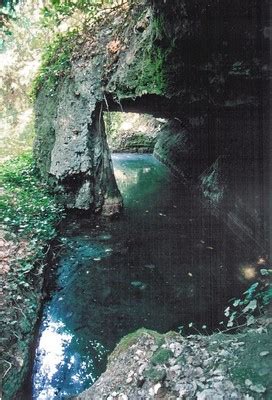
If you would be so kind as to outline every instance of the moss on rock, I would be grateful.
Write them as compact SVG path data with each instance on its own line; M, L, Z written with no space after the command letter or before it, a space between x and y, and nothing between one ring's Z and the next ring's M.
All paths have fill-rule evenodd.
M32 84L32 88L29 96L34 100L36 99L37 95L41 89L46 90L51 94L53 93L60 80L64 77L68 75L71 67L71 61L72 53L76 43L76 38L80 36L79 32L76 30L70 31L63 34L58 34L51 43L46 46L43 52L41 65L37 74Z
M141 337L146 334L152 337L156 342L161 343L162 337L162 335L155 331L150 330L143 328L141 328L136 331L129 334L123 337L119 343L109 357L109 361L111 362L121 354L127 352L128 348L135 344L139 339Z
M142 398L150 400L167 392L170 398L178 398L184 396L188 398L225 398L226 394L229 398L244 399L251 397L257 400L270 399L272 391L271 364L272 351L271 344L271 321L267 318L256 321L256 327L232 335L220 333L207 336L195 335L185 338L173 331L163 335L144 329L139 330L125 337L117 347L110 359L107 370L92 387L75 398L82 400L90 400L98 398L107 398L111 396L119 396L131 399Z
M166 364L173 355L172 351L168 349L164 348L161 348L155 352L151 359L151 363L155 365L157 365Z
M159 382L164 380L166 376L166 373L164 369L160 370L151 367L151 368L148 369L144 371L143 375L145 379L148 379L155 382Z

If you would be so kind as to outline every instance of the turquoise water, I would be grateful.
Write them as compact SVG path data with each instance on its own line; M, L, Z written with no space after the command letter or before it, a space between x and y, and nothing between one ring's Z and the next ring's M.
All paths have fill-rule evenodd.
M218 328L229 299L239 295L250 279L250 263L256 256L253 250L245 249L209 211L192 192L171 174L169 170L150 155L118 154L113 156L116 178L124 199L125 208L121 218L111 221L100 218L94 219L70 217L63 225L61 236L63 249L57 266L55 280L56 289L52 291L50 300L45 304L33 374L33 400L64 399L80 392L91 385L105 369L107 355L115 346L122 336L139 328L144 327L162 332L177 329L182 325L185 333L193 332L188 327L193 323L196 329L206 333Z

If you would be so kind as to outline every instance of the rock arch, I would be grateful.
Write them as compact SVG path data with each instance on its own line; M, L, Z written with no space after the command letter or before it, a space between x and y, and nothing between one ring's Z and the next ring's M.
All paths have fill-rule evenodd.
M199 175L202 179L200 186L211 202L215 198L226 199L224 193L219 197L212 194L231 188L227 198L233 200L232 209L234 213L246 203L254 225L263 233L263 225L260 207L252 196L252 205L241 191L239 200L236 204L231 191L237 191L236 182L243 182L247 170L242 171L236 161L246 158L249 162L263 159L262 144L264 133L261 120L269 97L261 87L265 78L266 50L269 46L268 38L260 36L267 22L264 18L257 19L258 0L254 1L245 7L245 2L236 0L208 2L180 0L167 1L147 0L134 7L124 21L124 13L116 15L94 33L84 37L83 43L77 46L69 68L53 90L44 82L38 91L35 104L36 128L35 157L42 176L54 189L63 203L69 208L112 214L119 211L122 205L122 200L115 181L103 121L103 111L131 111L148 113L169 119L168 131L161 142L161 149L165 150L168 137L176 134L179 139L179 150L173 164L186 178L197 182ZM221 164L223 181L214 182L212 178ZM248 218L239 211L237 219L248 225ZM171 151L165 154L165 161L171 161ZM229 161L224 163L215 162L227 156ZM261 170L262 166L252 166L251 171ZM227 15L230 22L222 21L222 15ZM256 175L256 181L262 181L263 177ZM257 53L261 42L262 54ZM253 114L258 123L253 122ZM251 196L248 190L247 197Z

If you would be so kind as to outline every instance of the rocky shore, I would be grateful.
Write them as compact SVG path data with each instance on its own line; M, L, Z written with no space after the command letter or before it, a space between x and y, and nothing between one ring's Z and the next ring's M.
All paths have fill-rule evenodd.
M233 335L229 334L219 333L208 336L196 335L185 337L172 331L164 335L142 329L122 339L120 343L109 358L107 370L90 389L84 392L75 399L80 400L144 400L154 399L175 400L189 399L206 400L221 400L234 399L241 400L270 399L272 395L272 378L270 372L272 357L271 330L271 318L259 321L255 327Z

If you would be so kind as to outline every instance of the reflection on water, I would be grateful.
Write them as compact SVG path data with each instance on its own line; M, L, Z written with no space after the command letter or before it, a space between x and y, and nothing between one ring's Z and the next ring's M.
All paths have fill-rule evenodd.
M44 377L43 386L39 393L40 383L36 376L34 382L34 390L38 392L37 399L41 400L50 398L53 398L55 393L56 388L52 387L51 384L52 378L63 364L65 358L64 355L65 348L68 346L72 339L72 335L65 332L65 325L60 322L56 322L48 321L48 325L44 330L40 339L39 346L39 355L40 359L39 370L40 374ZM68 368L74 363L75 357L71 356Z
M100 261L104 258L109 256L112 250L107 245L101 245L85 246L81 244L77 248L77 255L68 254L61 259L57 281L59 290L53 293L51 300L45 307L39 343L36 353L34 369L33 388L33 399L41 400L62 399L80 392L86 388L95 381L97 377L102 371L100 365L102 361L104 366L105 356L108 351L97 339L90 334L87 339L81 339L80 332L86 328L88 332L88 324L86 324L86 315L75 324L74 329L70 329L69 324L66 323L71 318L77 316L75 306L75 314L69 310L73 308L69 302L74 301L76 306L77 302L76 297L82 295L78 291L74 294L75 298L69 298L69 291L72 291L74 282L77 278L77 275L81 275L84 282L90 271L88 268L80 270L81 265L78 260L84 261L89 260L96 262ZM63 238L63 242L69 247L66 238ZM85 307L81 302L81 308ZM102 237L102 242L106 239Z
M58 367L63 361L64 352L64 348L71 342L72 336L64 331L62 333L60 329L65 327L63 323L59 322L55 322L49 321L48 326L44 331L41 337L40 342L39 349L42 354L43 361L40 367L42 372L47 375L48 379L52 379L53 375L57 372Z
M90 386L106 367L106 354L113 349L122 336L143 326L163 332L182 326L188 327L193 322L199 328L205 324L208 332L218 327L229 298L238 297L253 272L250 268L253 259L258 259L253 249L245 249L237 239L231 235L221 223L210 215L209 210L203 207L198 198L170 174L169 170L149 155L114 155L113 160L117 180L124 199L125 209L120 219L113 221L69 218L63 226L62 239L65 249L59 262L56 281L58 288L45 308L40 340L35 363L33 398L53 400L76 394Z
M48 319L43 327L36 356L35 372L33 383L33 398L39 400L62 399L72 395L85 388L85 382L92 383L96 380L96 374L94 362L95 358L100 361L106 353L105 348L99 343L95 341L90 341L89 345L96 353L96 357L89 357L83 352L74 335L70 333L62 322L53 322L53 320ZM47 315L51 315L49 311Z

